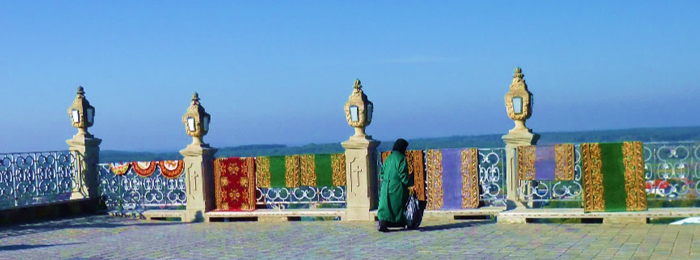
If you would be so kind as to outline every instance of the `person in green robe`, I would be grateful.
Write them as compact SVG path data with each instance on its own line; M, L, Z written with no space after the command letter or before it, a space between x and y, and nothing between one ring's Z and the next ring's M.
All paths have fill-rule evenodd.
M409 196L408 188L413 185L413 179L409 177L408 167L405 153L409 143L403 139L398 139L393 146L392 152L385 160L380 170L381 189L379 196L379 203L377 216L379 221L379 231L385 232L388 231L388 227L406 227L406 217L404 213Z

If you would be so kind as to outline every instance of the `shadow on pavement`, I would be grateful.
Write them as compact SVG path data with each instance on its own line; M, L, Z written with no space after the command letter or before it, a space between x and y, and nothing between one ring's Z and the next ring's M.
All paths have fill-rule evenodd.
M423 232L439 231L443 230L458 229L478 226L491 224L495 224L495 222L490 220L483 220L479 221L470 221L454 223L443 225L420 227L419 226L418 231Z
M130 226L153 226L176 225L186 224L188 223L176 222L172 222L146 223L133 219L103 215L101 216L97 216L59 220L28 224L23 224L12 226L4 226L0 227L0 239L12 237L47 232L64 229L95 229L116 228Z
M453 223L450 224L420 227L417 229L410 230L412 229L394 228L389 228L385 233L403 232L410 231L428 232L445 230L458 229L478 226L491 224L495 224L496 222L489 220L480 220L478 221L469 221Z
M28 245L24 244L18 245L12 245L0 246L0 251L5 251L24 250L31 249L48 247L61 246L70 245L81 244L83 243L67 243L65 244L59 244L39 245Z

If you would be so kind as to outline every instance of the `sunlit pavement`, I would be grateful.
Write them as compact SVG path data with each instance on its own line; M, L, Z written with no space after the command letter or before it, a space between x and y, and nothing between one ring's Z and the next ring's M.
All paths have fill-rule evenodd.
M175 222L138 220L101 216L0 228L0 259L264 259L612 259L700 259L700 225L656 225L546 224L508 225L479 220L442 222L424 222L421 230L378 233L373 223L321 222L285 222L281 223L259 222L200 223L186 224Z

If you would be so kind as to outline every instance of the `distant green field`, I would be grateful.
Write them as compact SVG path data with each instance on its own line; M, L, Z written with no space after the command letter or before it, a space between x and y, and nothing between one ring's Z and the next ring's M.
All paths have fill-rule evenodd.
M542 133L538 144L600 142L639 141L647 142L652 141L656 142L663 141L673 142L678 141L700 141L700 127L673 127L671 128L650 128L615 130L575 132L562 132ZM338 143L316 144L295 147L283 145L251 145L220 148L217 153L217 157L271 156L276 155L340 153L344 151L339 141ZM465 136L458 136L435 138L423 138L409 140L411 149L433 149L474 147L481 148L491 148L504 147L504 143L501 138L502 134L493 134L491 135ZM114 151L106 150L100 152L100 162L152 161L182 159L181 155L176 151L164 153ZM394 140L383 140L378 151L390 150Z

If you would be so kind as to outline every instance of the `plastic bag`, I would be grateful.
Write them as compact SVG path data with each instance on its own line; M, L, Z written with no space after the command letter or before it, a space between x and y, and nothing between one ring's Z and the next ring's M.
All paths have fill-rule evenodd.
M420 202L417 198L415 194L411 193L407 202L406 206L405 215L408 229L415 229L419 227L422 221L423 213L423 209Z

